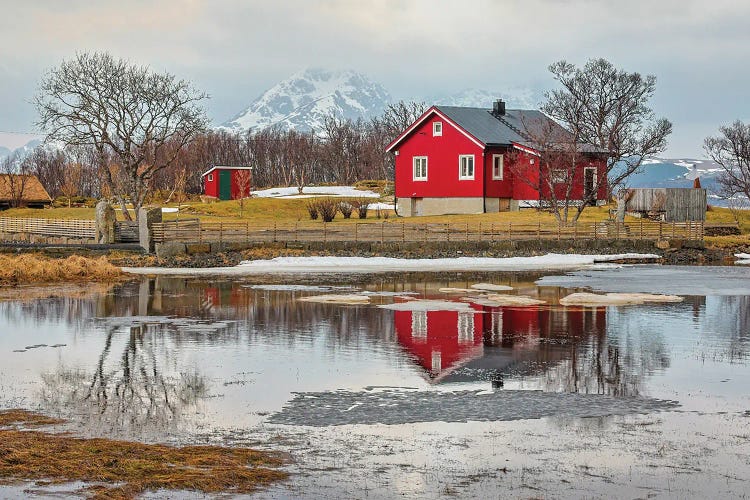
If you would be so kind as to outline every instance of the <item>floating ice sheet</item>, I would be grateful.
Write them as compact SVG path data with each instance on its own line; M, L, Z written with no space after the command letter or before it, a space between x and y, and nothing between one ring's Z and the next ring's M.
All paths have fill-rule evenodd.
M561 416L584 418L672 410L680 405L674 401L631 397L621 398L595 394L557 393L519 390L446 392L440 391L404 391L396 390L352 392L347 391L299 393L279 412L270 417L269 423L313 426L317 427L356 424L364 425L381 424L392 425L421 422L431 422L506 421Z
M750 295L750 268L726 266L665 266L639 265L619 268L595 270L583 270L571 272L566 275L556 276L545 276L535 282L540 286L556 286L570 288L586 288L599 292L648 293L689 296L732 295Z
M474 313L479 312L472 308L467 303L435 300L409 300L411 301L379 305L378 308L400 311L447 311L470 312Z

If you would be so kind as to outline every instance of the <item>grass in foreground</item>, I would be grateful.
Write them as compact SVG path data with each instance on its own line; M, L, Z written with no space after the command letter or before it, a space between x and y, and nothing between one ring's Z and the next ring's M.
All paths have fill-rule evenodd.
M285 464L284 460L274 454L245 448L230 448L211 446L197 446L175 447L102 439L85 439L33 430L20 429L62 423L58 420L22 410L0 411L0 477L7 481L28 480L60 484L78 481L95 484L79 492L101 499L128 499L150 490L189 490L207 493L251 493L260 487L286 478L288 474L275 468Z
M109 262L106 257L90 258L76 255L65 258L52 258L36 254L22 254L16 255L0 254L0 285L14 285L65 282L104 281L116 281L123 279L124 275L120 269Z

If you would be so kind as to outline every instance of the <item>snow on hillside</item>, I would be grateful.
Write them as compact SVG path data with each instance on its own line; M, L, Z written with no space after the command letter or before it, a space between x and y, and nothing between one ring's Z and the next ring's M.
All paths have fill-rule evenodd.
M383 86L352 70L340 71L329 71L321 69L306 69L281 82L265 92L244 110L221 126L233 130L260 129L275 125L288 129L295 129L301 131L322 131L324 118L332 113L340 117L353 119L362 118L366 119L380 114L391 101L390 96Z
M306 198L317 196L352 197L380 198L379 194L375 192L367 190L359 190L351 186L305 186L301 195L297 187L282 187L272 188L256 191L252 191L252 195L258 197Z

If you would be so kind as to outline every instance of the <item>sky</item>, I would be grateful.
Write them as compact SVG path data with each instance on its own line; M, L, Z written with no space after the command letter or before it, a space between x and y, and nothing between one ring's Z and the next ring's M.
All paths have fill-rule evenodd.
M492 90L524 86L541 92L555 85L546 67L562 58L581 66L590 58L604 57L623 69L657 76L657 91L651 103L656 114L670 119L675 127L665 157L701 157L703 138L717 133L718 127L738 119L750 121L750 102L747 98L750 79L750 2L743 0L395 0L364 1L342 0L120 0L116 1L0 0L0 147L23 142L29 137L8 132L35 132L36 112L31 102L43 73L81 51L109 51L113 55L188 79L212 97L206 104L209 116L217 124L227 121L272 85L305 68L354 69L383 84L396 100L450 94L469 88Z

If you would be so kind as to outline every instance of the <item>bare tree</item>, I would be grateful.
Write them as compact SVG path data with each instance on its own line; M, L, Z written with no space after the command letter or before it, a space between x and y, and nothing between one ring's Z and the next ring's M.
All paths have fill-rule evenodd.
M248 169L243 169L235 171L235 181L238 192L240 203L240 217L244 216L243 215L244 207L244 199L250 196L251 178L251 171Z
M542 111L560 122L576 136L576 140L583 144L593 145L608 155L606 175L600 175L594 193L607 184L611 192L626 179L639 170L643 160L664 150L673 125L665 118L656 118L648 103L655 91L656 77L652 75L644 76L636 72L630 73L616 68L606 59L591 59L581 69L566 61L559 61L548 68L562 88L547 93ZM592 199L583 199L582 207L586 206Z
M718 180L721 196L732 200L739 194L750 200L750 126L738 120L731 125L719 127L720 136L706 138L704 142L704 149L710 158L722 168L722 172Z
M92 146L102 159L104 179L118 200L125 218L132 219L125 204L129 198L137 215L149 192L154 175L174 162L181 151L208 123L205 113L199 104L207 95L194 89L191 84L168 73L155 73L146 67L135 65L106 53L82 53L50 71L42 80L35 102L40 117L38 125L47 132L47 141L60 141L70 146ZM117 165L116 171L109 167Z
M22 206L27 183L30 177L29 170L29 162L23 161L16 155L11 155L3 159L1 166L1 171L9 199L9 206L15 208Z
M71 198L79 193L80 184L83 174L83 169L82 165L75 163L71 163L66 166L66 172L62 186L60 188L61 192L67 199L69 209L71 206Z

